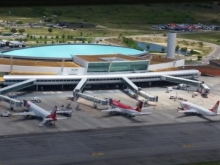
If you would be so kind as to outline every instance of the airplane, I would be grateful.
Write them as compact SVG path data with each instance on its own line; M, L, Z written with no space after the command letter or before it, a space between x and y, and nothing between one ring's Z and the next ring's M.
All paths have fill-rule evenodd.
M120 102L120 100L117 100L109 99L109 105L114 108L111 108L106 110L102 110L102 112L109 112L109 114L122 114L126 115L130 117L140 116L143 115L148 115L152 113L148 112L140 112L142 111L143 101L139 101L137 107L138 108L134 108L130 106Z
M30 116L34 116L38 117L43 118L43 120L39 125L39 126L43 126L48 122L55 124L55 121L63 119L66 119L66 117L61 118L57 118L56 115L57 110L57 106L54 107L52 112L51 113L47 111L33 103L29 101L23 100L23 106L27 108L30 111L26 112L15 113L11 115L18 116L24 116L28 117Z
M215 105L214 104L213 108L209 109L199 106L189 102L183 101L181 101L180 104L181 108L180 109L182 110L178 110L178 112L188 114L202 115L205 116L216 116L220 113L218 113L219 101L217 101Z

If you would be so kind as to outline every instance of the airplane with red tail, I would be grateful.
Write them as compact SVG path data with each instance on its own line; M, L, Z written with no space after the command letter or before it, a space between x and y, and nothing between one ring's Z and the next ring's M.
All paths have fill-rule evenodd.
M15 113L11 115L18 116L27 116L25 117L33 116L43 118L43 121L38 125L40 126L44 126L47 122L55 124L55 121L62 119L66 119L66 117L61 118L57 118L56 116L57 112L57 106L54 107L52 112L51 113L47 111L33 103L29 101L23 100L23 104L24 106L28 111L29 112L25 112Z
M215 105L214 104L213 108L209 109L205 108L189 102L183 101L181 101L180 104L181 108L180 109L182 110L178 110L178 112L186 114L193 114L207 116L215 116L219 115L218 111L219 105L219 101L217 101Z
M102 112L108 112L110 114L121 114L126 115L130 117L140 116L143 115L148 115L152 113L150 112L142 112L143 102L144 101L139 101L136 108L134 108L121 102L120 101L120 100L109 99L109 104L112 108L106 110L102 110Z

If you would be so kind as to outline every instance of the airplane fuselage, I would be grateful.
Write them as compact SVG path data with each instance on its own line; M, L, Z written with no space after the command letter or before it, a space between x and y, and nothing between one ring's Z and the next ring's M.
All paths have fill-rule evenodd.
M115 108L120 108L121 112L119 113L126 114L131 116L135 115L133 114L138 112L132 107L127 105L115 100L113 100L113 102L111 104L112 107Z
M35 104L31 103L33 102L27 101L27 105L28 104L26 107L28 110L33 112L39 117L43 118L43 119L50 115L51 114Z
M206 116L216 116L217 114L211 111L210 110L200 106L196 105L195 104L183 101L181 103L180 101L180 106L184 109L192 109L198 112L195 113L198 114Z

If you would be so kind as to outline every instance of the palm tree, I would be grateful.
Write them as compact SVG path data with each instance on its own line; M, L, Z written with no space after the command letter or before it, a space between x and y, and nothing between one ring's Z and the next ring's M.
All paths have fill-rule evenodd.
M175 49L176 53L178 53L178 51L180 48L178 44Z
M150 44L147 44L146 47L149 52L150 46Z

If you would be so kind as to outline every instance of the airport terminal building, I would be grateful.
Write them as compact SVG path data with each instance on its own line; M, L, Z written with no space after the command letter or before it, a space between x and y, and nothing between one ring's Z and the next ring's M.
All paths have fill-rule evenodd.
M88 88L125 88L124 80L133 82L140 86L151 86L154 84L162 83L165 81L161 78L164 75L190 79L198 78L200 76L200 72L196 70L177 70L184 67L184 60L179 60L168 58L164 58L156 56L150 56L147 52L125 47L93 44L62 44L60 45L54 45L23 48L3 52L0 54L1 58L0 63L0 71L4 73L4 75L1 79L1 84L4 86L15 84L32 79L34 83L32 85L32 90L50 89L55 88L59 90L69 90L75 88L77 84L84 80L83 87Z

